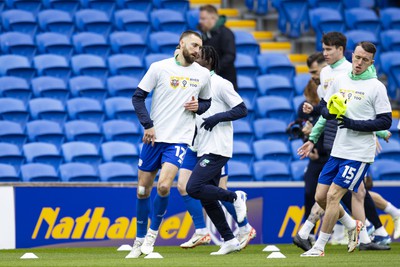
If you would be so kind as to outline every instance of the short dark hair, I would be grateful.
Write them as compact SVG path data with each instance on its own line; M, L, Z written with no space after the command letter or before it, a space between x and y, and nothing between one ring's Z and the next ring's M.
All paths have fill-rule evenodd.
M198 32L190 30L186 30L188 31L184 31L181 35L179 41L180 41L185 37L190 35L194 35L201 39L202 39L201 36Z
M312 54L308 57L306 62L308 67L310 68L313 63L315 62L319 65L325 62L325 59L322 52L317 52Z
M211 70L214 70L217 74L219 70L219 59L218 54L214 47L210 46L203 46L201 49L201 58L206 61L206 62L211 63Z
M205 5L201 6L199 10L201 11L205 11L209 13L218 15L218 11L216 7L212 5Z
M346 49L347 39L345 35L339 32L331 32L324 34L322 37L322 43L328 46L334 46L337 48L341 46L342 48L343 46L343 53Z
M363 41L358 43L357 43L356 47L359 46L361 46L366 52L374 54L373 55L373 59L377 50L375 45L372 43L367 41Z

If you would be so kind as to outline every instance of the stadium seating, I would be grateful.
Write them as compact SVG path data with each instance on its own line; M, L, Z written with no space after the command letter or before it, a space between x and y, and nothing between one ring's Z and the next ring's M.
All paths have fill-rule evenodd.
M124 163L118 162L108 162L100 165L99 168L100 177L101 181L106 182L132 182L137 180L137 168L132 167L132 165Z
M292 160L300 160L300 156L297 153L298 148L300 148L303 144L303 140L299 139L295 139L290 141L290 146L292 153Z
M0 163L0 182L18 182L21 180L17 173L16 169L11 165Z
M111 75L125 75L140 80L144 75L146 71L142 61L139 57L131 55L123 54L117 54L110 56L108 59L108 63Z
M24 33L29 35L32 37L37 33L38 27L34 15L30 12L22 10L14 9L3 11L1 15L2 19L2 24L3 28L7 31L14 31Z
M379 139L380 144L382 148L382 151L378 154L376 158L379 159L388 159L395 160L399 162L400 162L400 142L394 139L390 139L390 140L388 143L383 140L384 139Z
M293 105L294 109L296 112L297 113L300 107L306 99L305 99L304 95L300 95L293 98Z
M294 181L304 181L304 175L306 170L309 163L309 161L307 160L295 160L297 161L292 161L290 165L292 176Z
M375 0L345 0L347 1L343 1L343 6L344 4L345 9L354 8L373 8L375 4Z
M257 63L260 69L261 74L272 74L284 76L289 80L291 84L293 84L293 80L296 73L294 67L285 54L277 53L263 53L257 56Z
M103 121L105 117L103 110L100 104L97 100L89 98L83 97L77 97L67 101L67 107L70 120L71 119L78 119L91 121L95 123L100 126Z
M148 69L152 63L169 58L171 58L171 54L165 53L149 53L145 58L145 65L146 69Z
M382 63L382 68L383 72L387 75L388 81L388 87L387 85L388 93L389 97L395 98L397 94L397 89L399 84L396 84L396 80L400 81L400 79L396 79L396 76L399 76L400 70L400 52L394 51L390 51L388 52L383 52L380 56L380 60Z
M27 137L24 132L20 125L20 124L13 122L5 120L0 120L0 142L1 142L9 143L17 145L21 150L23 145L27 140Z
M155 31L163 31L175 33L179 35L187 29L187 25L184 17L183 14L177 11L168 9L157 9L159 10L155 10L150 13L150 18L152 26Z
M75 24L77 29L82 32L84 31L97 33L102 35L106 38L108 37L112 29L112 25L110 20L105 12L99 10L89 9L81 9L75 13Z
M364 8L353 8L349 9L345 9L345 18L347 27L350 29L364 30L372 32L376 36L379 34L380 30L380 22L378 17L374 11L370 9Z
M252 146L250 144L243 141L239 141L235 140L233 144L233 160L242 162L250 166L252 165L254 159L254 155L252 150ZM231 172L230 163L229 165L229 175L231 175L230 170Z
M69 162L71 163L66 163L61 165L59 169L60 174L63 182L96 182L100 180L99 176L93 166L89 164L78 162Z
M296 94L297 95L303 95L305 87L306 87L308 83L311 78L311 75L308 73L303 73L301 74L297 74L294 79L294 86Z
M104 86L103 82L95 77L87 76L77 76L69 79L69 86L71 93L73 97L83 97L90 98L96 100L100 103L103 103L107 95L107 90Z
M99 127L96 123L88 121L80 120L73 120L65 123L64 128L65 134L67 141L81 141L91 143L96 146L97 149L99 149L101 144L103 141L103 135Z
M248 77L252 79L256 79L256 78L259 73L259 69L253 57L248 55L244 54L237 53L236 56L234 64L237 72L237 75L240 75Z
M0 75L3 76L14 76L23 78L29 81L35 76L36 72L36 71L31 65L28 58L18 55L1 55L0 58Z
M137 147L131 143L120 141L109 141L111 142L106 142L101 145L101 151L103 158L104 162L120 162L128 164L132 166L137 166L139 159L139 153Z
M65 57L69 61L74 52L74 48L69 38L65 35L60 33L52 32L47 32L36 35L36 42L38 49L39 53L44 54L52 54L59 55Z
M117 76L109 77L107 80L107 84L108 94L112 97L116 96L123 97L132 97L133 94L137 87L139 83L139 80L128 76L120 75L115 75Z
M180 13L185 14L185 12L187 12L189 8L189 4L190 4L188 0L153 0L153 3L156 8L161 9L169 9L174 10Z
M42 1L36 0L5 0L8 9L16 9L30 12L34 14L35 16L41 10L42 6Z
M146 13L138 10L126 9L120 10L115 12L115 27L120 31L125 31L137 34L140 34L143 40L147 41L151 30L151 24L148 17Z
M32 79L31 84L33 93L35 97L41 97L52 98L61 101L64 105L71 94L64 80L59 78L47 76L43 76Z
M282 120L286 122L286 123L290 123L293 119L294 115L294 111L292 108L291 104L288 99L282 97L276 96L262 96L257 98L257 113L259 118L274 118Z
M43 54L34 57L33 62L38 74L42 76L51 76L55 77L63 79L66 83L72 74L71 68L70 68L66 58L64 56L52 54Z
M242 98L247 98L249 102L251 102L254 106L257 96L258 98L258 90L255 81L249 77L241 75L237 75L237 80L238 92Z
M109 18L111 18L113 14L116 7L116 1L114 0L80 0L81 2L81 6L84 8L99 10L105 12Z
M250 165L245 162L239 161L234 158L228 162L229 174L229 181L244 181L248 182L253 180L253 174L251 170L252 165L250 163Z
M52 144L48 143L36 142L32 142L24 145L23 148L23 152L26 159L27 163L41 163L53 166L57 170L63 160L63 158L60 154L56 146Z
M278 96L290 99L294 96L294 88L293 88L291 83L288 78L282 75L270 74L266 74L262 75L257 76L257 85L260 97L261 96L266 96L264 95L274 96Z
M55 169L53 166L41 163L30 163L28 164L22 165L21 168L22 180L25 182L60 182L60 178L59 178Z
M374 180L400 180L400 164L398 161L386 159L379 159L381 160L376 160L372 165L371 163L370 171L372 176Z
M70 15L73 16L80 6L80 1L78 0L43 0L43 3L46 8L51 9L55 9L67 12L69 12Z
M22 101L14 98L0 98L0 119L8 120L20 124L22 128L25 128L25 126L29 118L29 114L26 108L26 107Z
M71 66L74 73L74 75L86 75L101 79L103 81L105 81L108 76L108 69L104 59L98 56L89 54L78 54L80 55L76 55L72 56L71 61Z
M5 54L9 54L20 55L25 57L31 60L36 53L37 49L32 37L27 34L19 32L7 32L0 35L1 50Z
M381 36L381 41L382 47L384 51L399 51L400 53L400 29L396 29L398 30L388 30L381 32L380 38Z
M26 80L18 77L8 76L3 76L5 77L0 77L0 97L5 97L14 98L20 100L25 104L26 104L31 97L32 95L29 85Z
M117 4L120 8L129 9L133 9L141 11L146 13L148 15L153 8L153 0L117 0Z
M236 51L236 53L239 53L248 55L254 58L255 59L260 52L260 47L256 40L255 39L252 34L248 33L250 32L236 30L236 31L233 32L235 37Z
M308 2L303 0L272 0L272 4L277 10L279 14L278 25L279 28L282 33L294 38L299 37L303 33L308 32L309 28L308 6Z
M77 141L67 142L62 145L62 153L64 157L64 161L67 163L72 162L80 162L89 164L96 167L101 163L102 159L98 152L97 148L92 144L87 142Z
M241 141L245 142L250 145L251 145L254 139L254 133L251 125L248 121L244 119L239 119L241 120L237 120L233 121L234 137L234 141Z
M400 8L396 7L392 7L388 8L385 8L380 10L380 19L382 27L386 30L389 29L395 29L400 30L400 15L399 17L400 12Z
M49 32L58 33L64 35L69 38L70 38L75 30L75 24L73 20L71 15L67 12L62 10L52 9L42 10L38 15L38 21L41 31L45 32ZM73 1L68 1L71 3ZM67 2L68 0L64 1Z
M109 120L104 122L102 126L102 131L106 140L109 141L120 141L127 142L133 144L137 144L141 142L143 134L141 128L137 122L137 124L133 122L129 121L121 120Z
M256 181L290 181L292 178L288 165L282 162L271 160L261 160L263 161L258 161L253 163L254 176Z
M264 160L270 160L279 161L287 164L290 163L291 159L291 153L286 143L276 140L258 140L254 142L253 143L253 150L257 161Z
M150 34L149 39L151 49L153 53L163 53L168 54L170 58L171 57L176 49L176 48L179 43L179 41L180 35L178 34L166 31L161 31L157 32L154 32Z
M126 54L137 57L141 60L143 60L145 56L148 52L148 47L146 43L146 39L144 39L141 35L137 33L126 32L120 31L122 32L115 32L110 35L110 43L114 54L120 53L121 54Z
M26 128L27 134L30 142L43 142L52 144L56 146L59 151L61 146L64 142L65 138L62 127L57 123L53 121L43 120L34 120L27 123Z
M35 120L40 119L48 120L57 122L61 125L63 125L67 118L67 113L64 106L61 101L55 99L47 98L36 98L29 101L29 107L31 118Z
M327 8L336 10L340 12L343 10L343 1L341 0L308 0L310 7L315 8ZM312 20L310 16L310 20L312 24Z
M7 164L8 164L12 166L17 170L19 170L20 166L25 162L25 157L22 155L20 150L18 146L14 144L2 142L0 142L0 165ZM0 182L1 180L3 178L0 178ZM1 169L0 172L1 174Z
M197 30L197 28L199 21L199 16L200 10L196 8L197 9L190 9L186 14L186 19L188 26L189 30Z
M254 120L253 126L254 128L255 135L257 140L268 139L277 140L285 142L287 144L289 144L289 137L287 133L286 132L287 125L284 121L276 119L271 118L269 119L260 119Z
M92 32L81 32L73 35L72 39L73 43L76 53L81 54L85 53L87 54L91 54L99 56L105 60L106 60L109 55L111 51L110 45L106 40L104 36L100 34Z
M131 121L135 120L136 122L136 114L132 105L131 99L127 97L111 97L106 100L104 104L106 113L108 118L111 119L118 119Z

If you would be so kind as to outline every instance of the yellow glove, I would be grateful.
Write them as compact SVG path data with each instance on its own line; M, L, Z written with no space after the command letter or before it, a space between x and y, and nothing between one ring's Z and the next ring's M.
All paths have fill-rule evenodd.
M339 93L335 93L330 97L328 101L327 106L328 109L330 114L336 115L336 118L340 118L341 116L345 115L347 108L347 102L345 98Z

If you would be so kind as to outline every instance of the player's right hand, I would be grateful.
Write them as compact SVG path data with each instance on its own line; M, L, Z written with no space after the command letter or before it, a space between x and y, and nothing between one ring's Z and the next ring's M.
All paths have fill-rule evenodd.
M303 105L302 109L305 114L310 114L313 110L314 109L312 105L310 103L304 102Z
M150 142L153 147L155 142L156 137L155 134L155 130L153 126L152 128L146 129L144 130L144 134L142 139L143 143L148 144L150 144Z
M302 145L297 151L297 153L300 157L300 159L304 159L304 158L309 156L310 153L314 147L314 143L310 142L312 141L308 141Z

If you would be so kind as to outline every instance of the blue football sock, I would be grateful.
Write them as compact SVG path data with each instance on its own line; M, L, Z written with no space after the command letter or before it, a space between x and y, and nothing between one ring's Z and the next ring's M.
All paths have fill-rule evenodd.
M235 209L233 205L233 203L224 201L221 201L221 202L230 214L238 224L239 227L245 226L248 222L246 217L241 223L239 223L237 221L237 217Z
M151 221L150 228L153 230L158 231L160 225L164 216L165 215L169 200L169 195L164 197L162 197L157 194L154 199L153 204L153 213Z
M206 228L203 212L203 208L200 201L189 196L190 195L184 195L183 198L185 204L188 211L191 216L196 229L199 229Z
M140 238L144 238L147 232L148 219L150 212L150 197L143 199L137 199L136 205L137 213L137 234L136 236Z

